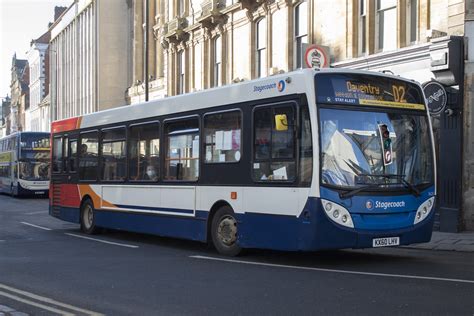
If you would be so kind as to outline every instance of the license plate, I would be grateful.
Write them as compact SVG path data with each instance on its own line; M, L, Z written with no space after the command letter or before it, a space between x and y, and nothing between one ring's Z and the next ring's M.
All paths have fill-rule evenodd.
M377 238L373 239L373 247L381 247L396 246L400 244L400 242L399 237L386 237L384 238Z
M43 195L44 193L44 191L36 191L35 194L38 195Z

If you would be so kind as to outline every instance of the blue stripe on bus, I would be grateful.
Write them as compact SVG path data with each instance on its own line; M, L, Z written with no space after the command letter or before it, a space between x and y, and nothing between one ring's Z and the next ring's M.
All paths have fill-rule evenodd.
M430 241L434 218L434 209L427 218L417 225L413 225L413 218L409 216L410 225L405 226L405 223L397 228L387 220L385 228L369 229L365 228L353 229L341 226L331 221L326 214L319 198L309 197L300 217L270 214L246 213L236 213L238 224L238 244L244 248L262 248L291 251L312 251L326 249L357 248L371 248L373 238L388 237L400 237L400 245L404 245ZM113 211L97 210L96 217L96 224L101 227L141 233L194 240L206 242L208 235L207 229L209 212L197 210L194 217L170 216L163 214L130 213ZM79 217L79 209L71 209L62 207L56 216L64 220L78 223ZM393 216L397 217L396 213L389 213L387 217Z
M142 210L147 210L165 212L176 213L189 214L193 214L194 212L193 210L187 209L164 208L162 207L154 207L142 206L128 205L114 204L119 208L125 209Z

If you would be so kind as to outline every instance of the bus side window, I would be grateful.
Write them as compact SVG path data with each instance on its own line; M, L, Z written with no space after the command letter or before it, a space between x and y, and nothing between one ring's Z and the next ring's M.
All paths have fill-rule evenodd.
M166 151L165 155L164 178L166 180L191 181L197 181L199 174L199 150L200 146L199 135L199 121L197 117L196 118L192 118L166 123L165 128L165 144Z
M133 181L157 181L160 175L160 127L158 122L154 122L131 126L128 140L129 160L129 178Z
M102 175L101 179L108 181L121 181L125 180L126 174L126 155L125 151L126 141L126 134L124 126L123 128L117 128L105 130L102 133L102 158L103 164Z
M63 140L63 159L62 157L63 164L63 168L62 172L67 173L68 171L68 162L69 164L68 157L68 153L69 141L68 137L64 137Z
M310 118L309 114L308 105L301 107L301 122L300 127L301 131L300 148L300 156L299 175L301 183L307 185L311 184L312 175L313 167L313 155L312 138Z
M76 172L77 151L77 140L70 140L69 143L69 156L68 160L69 172L74 173Z
M254 138L253 179L256 181L294 181L296 177L295 146L295 111L293 105L287 105L259 108L254 111Z
M62 171L62 166L63 152L62 154L63 148L63 141L62 137L54 137L53 144L52 162L53 166L52 170L54 173L58 173Z
M79 167L78 166L79 176L79 180L90 180L94 181L97 180L98 168L98 133L94 131L81 134L80 142Z
M205 151L205 163L217 163L236 162L240 161L241 153L241 122L242 120L240 111L233 111L229 112L206 114L204 117L204 129Z

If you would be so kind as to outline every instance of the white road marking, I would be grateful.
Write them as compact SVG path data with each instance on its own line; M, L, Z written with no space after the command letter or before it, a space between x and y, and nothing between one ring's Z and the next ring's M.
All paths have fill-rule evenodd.
M53 230L52 229L44 227L29 223L25 222L21 222L22 224L37 228L49 231Z
M374 276L385 277L397 278L416 279L448 282L463 283L474 284L474 280L454 279L450 278L432 277L421 276L411 275L393 274L379 273L356 271L347 270L331 269L298 266L266 263L249 261L219 258L196 255L194 256L190 256L191 258L217 261L242 264L262 266L282 268L302 270L312 271L327 272L347 274L360 275Z
M139 248L139 246L121 243L114 242L98 239L84 236L75 234L67 233L65 233L66 235L79 238L95 241L107 244L115 245L130 248Z
M28 300L22 298L2 291L0 291L0 296L3 296L22 303L42 309L53 313L65 316L70 316L74 315L73 313L69 313L43 304L38 303Z
M19 294L34 300L50 304L70 310L81 313L97 316L101 316L102 314L74 306L51 299L47 297L36 295L36 294L21 290L2 284L0 284L0 288L14 293ZM14 299L24 303L57 313L64 315L75 315L65 311L58 310L53 307L48 306L27 300L17 296L1 291L0 290L0 295ZM53 308L57 311L53 311Z
M46 214L48 213L47 209L46 211L38 211L26 213L24 214L28 215L42 214Z

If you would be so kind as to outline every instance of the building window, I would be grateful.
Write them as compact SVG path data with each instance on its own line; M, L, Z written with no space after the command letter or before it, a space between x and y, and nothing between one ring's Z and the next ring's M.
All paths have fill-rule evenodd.
M178 94L183 94L185 91L185 55L184 51L180 51L178 54L178 77L179 75L178 82Z
M377 14L378 50L383 51L387 51L396 49L397 45L397 0L377 0Z
M408 0L407 3L407 34L408 44L417 42L418 38L417 39L418 21L418 0Z
M177 10L177 15L180 17L184 16L185 12L185 0L179 0L177 1L177 5L176 12Z
M213 48L214 46L213 55L213 82L212 86L214 87L222 85L222 38L219 36L214 39L214 43Z
M308 3L304 2L295 7L295 42L296 48L295 46L296 58L296 68L302 68L302 61L303 57L302 46L303 43L308 43L308 37L307 33L308 27L307 23L308 17L307 8L307 4Z
M367 10L366 4L366 0L359 0L359 9L358 30L358 48L359 54L364 55L366 54L366 48L367 44L366 39L366 26L367 20L366 13L367 15L366 8Z
M257 66L257 77L263 77L267 75L267 60L266 55L267 49L266 51L267 37L267 22L265 18L261 18L257 23L256 28L257 32L256 37L256 48L257 54L256 58Z

